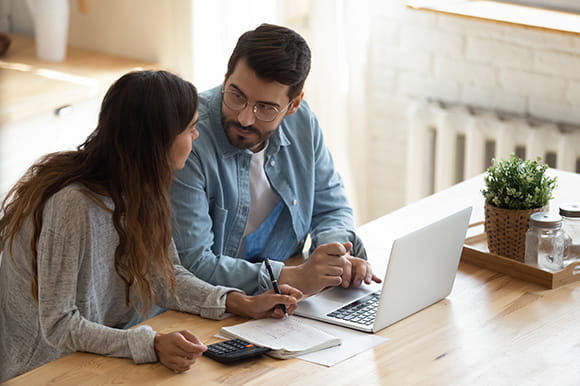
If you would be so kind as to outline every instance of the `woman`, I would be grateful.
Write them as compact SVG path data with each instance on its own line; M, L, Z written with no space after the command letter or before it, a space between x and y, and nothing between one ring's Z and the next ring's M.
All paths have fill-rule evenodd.
M169 191L173 171L183 167L193 140L197 138L197 93L193 85L163 70L128 73L115 82L104 97L97 128L76 151L49 154L29 169L26 174L7 194L0 212L0 247L4 255L0 273L0 383L73 351L82 351L111 356L132 358L135 363L160 362L173 371L187 371L206 348L194 335L187 331L159 334L146 325L130 330L121 329L137 310L144 316L154 305L199 314L203 317L218 319L228 312L254 318L284 316L276 304L283 304L292 312L301 293L288 286L282 288L283 295L271 293L250 297L234 289L212 286L196 278L179 264L171 237Z

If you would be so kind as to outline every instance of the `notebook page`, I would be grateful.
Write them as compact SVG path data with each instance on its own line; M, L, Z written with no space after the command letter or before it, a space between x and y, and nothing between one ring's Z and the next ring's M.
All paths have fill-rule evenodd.
M330 347L341 343L340 339L314 327L303 323L295 317L290 316L282 319L268 319L252 320L235 326L225 327L221 329L222 333L240 338L253 343L257 345L269 347L275 350L281 350L293 353L297 353Z

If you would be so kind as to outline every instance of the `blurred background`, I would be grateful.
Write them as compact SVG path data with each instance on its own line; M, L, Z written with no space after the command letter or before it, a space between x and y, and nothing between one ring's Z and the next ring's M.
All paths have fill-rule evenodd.
M100 100L112 81L133 68L161 68L173 71L194 83L201 92L222 82L228 58L240 34L265 22L289 26L307 38L313 53L313 67L306 85L306 98L317 114L334 159L344 179L359 224L365 223L415 200L484 171L494 157L506 157L512 151L525 158L543 157L551 166L576 172L580 169L580 144L577 127L580 123L580 39L580 16L571 9L538 13L518 4L499 9L494 2L477 0L431 1L431 10L421 1L385 0L162 0L53 0L65 4L67 12L60 23L66 26L68 50L63 61L45 61L35 55L35 9L42 0L0 0L0 32L12 39L9 49L0 59L0 197L36 158L48 152L74 148L94 129ZM486 17L459 14L432 6L438 3L454 3L489 7ZM496 20L508 14L513 20Z

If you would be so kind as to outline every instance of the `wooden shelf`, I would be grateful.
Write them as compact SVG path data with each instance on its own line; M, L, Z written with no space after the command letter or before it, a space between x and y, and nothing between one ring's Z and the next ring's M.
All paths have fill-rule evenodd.
M407 0L407 5L409 8L440 13L486 20L540 29L580 35L580 14L552 10L488 0Z
M7 54L0 58L0 124L21 120L38 114L47 112L59 107L99 96L121 75L132 70L156 68L155 64L73 47L68 48L66 60L58 63L42 61L36 58L34 40L30 38L16 35L10 35L12 42Z

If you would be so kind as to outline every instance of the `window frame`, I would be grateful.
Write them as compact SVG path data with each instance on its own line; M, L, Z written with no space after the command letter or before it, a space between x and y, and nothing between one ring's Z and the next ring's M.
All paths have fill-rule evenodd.
M412 10L433 12L437 13L496 22L533 28L540 30L555 31L573 36L580 37L580 12L562 12L551 9L520 5L510 0L406 0L406 6Z
M577 0L495 0L500 2L509 3L547 9L561 11L565 12L580 13L580 2Z

